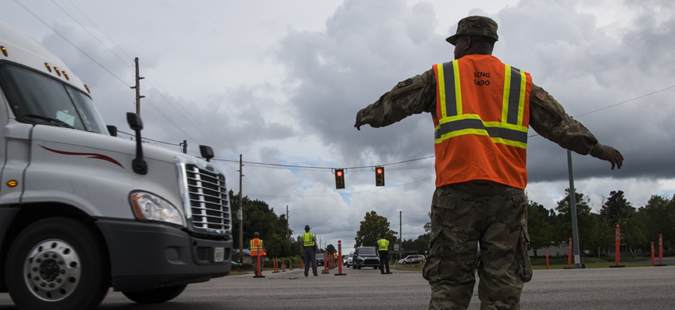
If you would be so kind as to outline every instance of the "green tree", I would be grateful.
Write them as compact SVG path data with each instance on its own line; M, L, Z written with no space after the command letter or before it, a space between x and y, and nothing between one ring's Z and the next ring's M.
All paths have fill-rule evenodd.
M611 191L610 196L605 202L602 207L600 211L600 216L604 222L608 225L613 226L623 221L627 218L631 217L636 214L636 209L628 202L624 196L624 192L620 190L618 191Z
M594 250L605 244L603 240L598 240L600 226L596 219L596 214L593 214L589 205L590 199L581 193L576 192L575 197L577 216L578 232L580 245L580 249L583 251L587 249ZM570 189L565 189L566 197L558 202L556 207L558 222L554 230L553 241L559 244L568 242L568 239L572 237L572 221L570 201Z
M675 244L675 195L670 199L657 195L653 195L644 207L639 208L638 213L638 217L645 226L645 236L646 242L654 242L658 252L658 246L659 234L663 234L664 249L672 249Z
M355 239L355 247L364 246L376 246L380 234L384 234L385 238L392 244L396 242L397 238L396 239L397 232L390 229L390 224L386 218L378 215L374 210L365 214L364 220L360 222L360 228L357 232L357 235Z
M262 238L265 249L269 256L274 256L281 257L293 255L301 250L292 251L292 241L290 237L292 230L288 229L288 222L285 215L278 216L274 213L274 209L269 207L266 202L258 200L250 200L246 195L241 199L230 190L229 194L230 198L230 208L233 220L232 223L232 231L235 250L239 248L239 221L236 215L243 204L243 248L248 249L255 232L258 232L261 240Z
M337 250L333 244L328 244L326 248L326 252L327 251L330 253L337 253Z
M648 245L645 236L645 232L646 228L644 224L640 219L636 217L637 211L624 196L624 191L610 191L610 196L604 203L599 215L600 222L605 226L602 230L604 235L604 239L607 243L608 248L614 247L614 238L616 225L620 225L621 231L621 243L628 245L631 255L636 256L634 249Z
M533 201L529 201L527 206L528 210L528 231L530 238L530 246L534 253L534 256L537 256L537 250L549 246L554 243L551 240L551 225L546 221L546 217L549 215L549 211L544 206Z

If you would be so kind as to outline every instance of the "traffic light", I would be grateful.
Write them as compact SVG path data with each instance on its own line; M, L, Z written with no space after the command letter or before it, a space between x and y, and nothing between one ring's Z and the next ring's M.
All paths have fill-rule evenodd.
M345 188L344 169L335 169L335 177L336 189L343 189Z
M380 166L374 168L376 173L375 176L375 180L376 186L385 186L384 171L384 167Z

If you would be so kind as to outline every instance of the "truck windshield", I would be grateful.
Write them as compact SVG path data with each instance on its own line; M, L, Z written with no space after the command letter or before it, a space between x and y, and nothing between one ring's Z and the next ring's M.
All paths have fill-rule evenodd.
M102 118L95 107L90 97L78 90L59 81L28 69L7 64L0 66L0 84L18 121L26 123L41 124L70 128L99 133L108 135L108 131Z

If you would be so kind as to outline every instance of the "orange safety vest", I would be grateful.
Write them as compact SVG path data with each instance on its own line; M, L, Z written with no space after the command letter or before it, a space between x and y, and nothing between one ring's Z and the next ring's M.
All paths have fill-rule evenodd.
M527 186L526 158L527 136L529 124L529 99L532 88L532 79L530 74L505 64L492 55L467 55L457 60L433 66L437 84L436 115L432 116L435 127L436 186L476 180L488 180L523 189Z
M255 238L250 241L250 252L252 257L258 255L258 250L260 250L260 256L265 256L266 254L263 249L263 242L260 238Z

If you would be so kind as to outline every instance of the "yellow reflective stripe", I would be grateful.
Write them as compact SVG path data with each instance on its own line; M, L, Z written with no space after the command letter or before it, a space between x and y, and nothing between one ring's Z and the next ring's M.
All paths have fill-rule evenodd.
M528 144L520 142L516 141L508 140L500 138L492 138L493 142L521 148L526 149Z
M518 120L517 124L521 126L522 126L524 115L525 100L526 88L527 77L524 71L520 70L521 81L520 90L519 102L518 115Z
M461 88L460 77L458 61L454 59L453 63L455 87L456 101L456 105L457 115L462 115L462 103Z
M448 117L447 116L446 103L445 82L444 75L443 64L439 64L435 67L437 67L438 81L437 83L439 88L439 92L442 118Z
M503 123L507 123L508 115L508 110L510 93L511 77L511 66L505 64L505 74L504 87L503 98L502 115L502 119L501 119Z
M486 122L481 119L479 115L475 114L466 114L446 118L439 120L439 124L435 129L436 132L440 130L442 125L453 122L465 120L477 120L481 122L486 129L476 128L467 128L453 131L446 133L435 139L435 143L440 143L450 138L468 134L485 135L489 135L488 131L491 128L500 128L527 133L528 127L511 124L499 122ZM498 137L491 137L495 143L502 143L508 145L525 148L527 144L519 141L510 140Z

